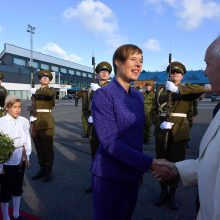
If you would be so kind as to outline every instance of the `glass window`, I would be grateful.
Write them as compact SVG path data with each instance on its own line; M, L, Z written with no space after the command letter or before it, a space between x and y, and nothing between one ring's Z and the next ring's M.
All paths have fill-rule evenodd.
M48 70L49 70L49 65L45 64L41 64L41 69Z
M83 77L87 77L87 73L83 72L82 75Z
M81 72L80 71L76 71L76 75L79 76L81 76Z
M26 61L24 59L18 58L14 58L13 63L14 61L14 65L15 64L23 66L26 66Z
M67 69L62 67L60 69L62 73L67 73Z
M51 66L51 70L57 72L59 72L59 68L56 66Z
M39 68L39 63L37 62L33 62L33 67L37 69Z
M88 74L88 77L91 78L94 76L92 74Z
M69 74L74 75L75 74L74 70L70 69L69 70Z

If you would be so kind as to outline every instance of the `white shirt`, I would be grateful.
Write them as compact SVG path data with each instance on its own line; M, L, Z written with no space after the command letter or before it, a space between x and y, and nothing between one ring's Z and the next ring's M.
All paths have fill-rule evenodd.
M7 114L6 116L0 118L0 132L2 132L9 135L14 141L15 150L12 155L10 159L6 162L5 161L4 165L16 165L20 164L22 157L22 147L20 146L24 146L26 151L27 158L29 161L29 156L31 153L31 139L29 130L30 126L29 121L24 117L20 116L16 119L11 116L12 115Z

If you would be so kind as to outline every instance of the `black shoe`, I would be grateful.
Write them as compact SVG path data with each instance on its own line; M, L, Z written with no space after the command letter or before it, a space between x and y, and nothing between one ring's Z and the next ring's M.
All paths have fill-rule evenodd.
M88 193L86 194L92 193L92 187L87 187L89 188L85 189L85 193Z
M52 176L52 172L51 169L46 169L45 174L42 178L42 179L43 182L47 182L51 181Z
M37 174L32 177L32 180L36 180L42 178L45 174L45 170L44 169L41 169L36 173Z

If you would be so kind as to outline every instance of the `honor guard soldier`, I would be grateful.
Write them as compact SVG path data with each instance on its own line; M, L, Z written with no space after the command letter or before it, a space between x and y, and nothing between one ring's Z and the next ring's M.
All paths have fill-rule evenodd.
M0 72L0 117L4 116L5 114L4 108L5 100L7 95L7 91L4 86L1 85L2 81L4 77L4 73Z
M34 109L35 117L31 117L30 121L32 122L32 136L37 154L40 168L38 172L31 179L35 180L42 178L43 181L46 182L50 181L52 176L52 169L54 157L54 119L52 113L52 109L55 105L55 100L56 94L54 89L48 86L53 77L51 72L47 70L42 70L38 72L38 77L41 85L39 89L31 88L31 93L34 94Z
M145 84L146 90L144 94L144 100L145 116L145 120L144 137L144 142L145 144L149 144L151 136L151 126L152 124L151 119L152 109L154 101L155 96L154 89L154 83L153 81L149 81Z
M89 136L89 130L88 115L88 103L89 105L88 98L88 92L86 88L82 88L81 90L82 106L82 117L81 115L83 129L84 133L82 136L84 138L90 137Z
M83 106L82 104L83 114L84 115L86 116L89 129L89 137L91 154L92 160L94 159L96 152L99 146L99 141L94 128L93 126L93 122L91 108L92 97L93 97L95 91L99 88L108 85L111 71L112 71L112 67L108 62L104 61L103 61L96 66L95 71L97 75L97 83L91 83L91 88L89 89L88 94L87 102L84 101L86 100L82 100ZM88 193L92 192L92 191L91 187L90 187L86 189L86 193Z
M155 98L156 103L154 107L155 119L154 117L155 127L156 155L157 158L164 158L170 161L174 162L181 161L185 159L185 155L187 144L190 139L190 132L189 123L187 118L187 114L190 110L192 101L198 98L204 92L209 92L203 86L195 85L185 85L181 84L181 80L182 80L186 72L186 68L182 63L178 62L172 62L167 68L167 73L171 72L170 77L170 81L167 81L165 88L161 88L157 94ZM161 192L159 198L155 203L155 205L160 206L167 202L169 208L174 210L179 208L175 198L176 190L178 186L178 181L171 182L160 182ZM168 99L167 91L171 92L171 102L169 107L167 105ZM168 130L168 135L167 146L165 143L165 134ZM167 109L168 107L169 109L169 116L166 115Z

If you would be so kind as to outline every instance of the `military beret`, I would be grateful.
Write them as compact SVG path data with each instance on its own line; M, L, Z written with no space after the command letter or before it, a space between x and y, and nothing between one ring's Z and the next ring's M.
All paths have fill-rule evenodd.
M1 81L4 77L4 73L2 72L0 72L0 79Z
M50 82L53 78L53 77L52 73L48 70L41 70L40 72L39 70L38 77L40 80L42 76L47 76L50 80Z
M184 65L181 63L177 61L174 62L170 63L172 64L169 64L166 71L169 72L170 68L171 65L171 72L173 70L177 70L181 71L182 74L185 74L186 73L186 69Z
M97 74L101 71L104 70L108 71L110 74L112 70L112 67L108 62L104 61L102 62L97 65L95 70Z

